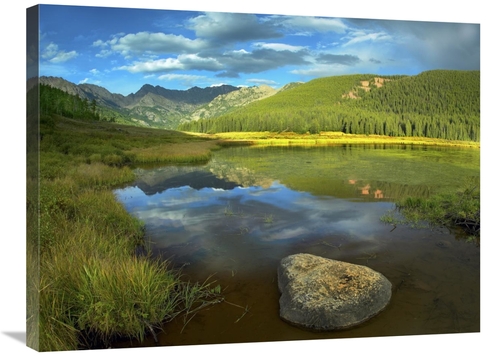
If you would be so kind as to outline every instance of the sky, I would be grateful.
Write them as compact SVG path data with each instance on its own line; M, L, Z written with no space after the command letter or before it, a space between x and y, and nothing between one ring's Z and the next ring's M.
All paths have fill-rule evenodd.
M367 73L384 75L399 74L414 75L426 70L439 69L480 70L480 25L476 23L464 23L382 20L235 12L156 10L110 7L42 5L40 10L39 39L39 75L62 77L76 84L87 83L103 86L111 92L126 95L137 92L143 84L159 85L168 89L186 90L194 86L202 88L224 84L240 86L268 85L277 89L291 82L305 82L315 78L336 75Z

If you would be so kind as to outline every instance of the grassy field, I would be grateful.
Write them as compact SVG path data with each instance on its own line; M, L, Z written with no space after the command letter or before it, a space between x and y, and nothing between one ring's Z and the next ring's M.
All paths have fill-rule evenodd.
M318 134L298 134L291 132L274 133L272 132L227 132L229 133L206 134L192 134L202 138L208 138L223 141L222 145L240 144L263 145L285 145L312 146L310 145L322 146L346 144L397 144L420 145L434 145L464 147L480 147L479 142L467 141L453 141L421 137L396 137L373 135L363 135L347 134L340 132L322 132Z
M75 120L54 116L45 116L40 119L40 186L36 175L27 177L27 227L29 232L27 243L27 345L41 351L70 350L105 346L118 337L125 338L143 339L147 333L152 334L165 322L177 317L192 315L198 308L220 301L220 288L215 281L191 281L164 262L152 259L149 254L137 254L137 247L144 244L144 227L141 222L129 215L113 195L112 188L134 180L133 166L147 163L186 163L205 162L210 159L212 150L228 145L250 144L257 145L321 145L374 143L447 145L479 147L475 142L451 142L419 138L395 138L335 133L323 133L316 135L299 135L291 133L232 133L212 135L189 134L176 131L143 128L106 123ZM27 157L34 161L38 157Z

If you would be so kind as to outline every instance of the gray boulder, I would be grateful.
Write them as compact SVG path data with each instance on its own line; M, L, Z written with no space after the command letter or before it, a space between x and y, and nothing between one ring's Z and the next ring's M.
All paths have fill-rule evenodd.
M282 259L278 268L278 286L281 293L280 302L280 317L286 321L294 325L316 330L323 331L349 328L362 323L379 313L387 306L391 298L392 286L389 280L381 274L367 267L324 258L308 254L295 254Z

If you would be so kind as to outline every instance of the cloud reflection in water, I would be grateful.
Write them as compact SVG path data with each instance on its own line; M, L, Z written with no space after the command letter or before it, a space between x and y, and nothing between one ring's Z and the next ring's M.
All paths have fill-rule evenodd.
M145 223L157 246L163 248L177 244L203 240L206 244L212 237L231 236L244 234L259 242L282 242L288 240L327 236L334 233L365 240L373 238L382 225L379 220L382 213L391 208L392 204L385 202L356 202L325 196L316 196L306 192L294 191L276 181L271 186L266 188L255 186L245 188L239 187L228 190L209 188L196 189L186 186L168 189L160 193L148 196L135 186L115 191L117 197L129 211Z

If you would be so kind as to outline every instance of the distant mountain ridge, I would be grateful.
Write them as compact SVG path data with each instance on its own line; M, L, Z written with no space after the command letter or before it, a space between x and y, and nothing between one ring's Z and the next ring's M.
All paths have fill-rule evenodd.
M189 115L200 106L208 103L220 95L224 95L241 89L230 85L224 85L204 88L194 87L187 90L173 90L147 84L143 85L137 92L125 96L121 94L112 93L103 87L92 84L74 84L62 78L42 76L39 82L64 91L69 94L76 95L91 102L95 100L97 105L106 109L101 111L109 114L109 110L116 111L122 122L147 126L169 128L175 128L181 120Z
M131 98L119 94L111 93L106 89L97 85L91 84L75 84L60 77L54 77L40 76L40 84L44 84L67 92L68 94L77 95L81 98L89 100L89 101L96 100L97 104L106 106L112 108L119 108L127 106L131 103Z
M154 94L163 97L172 101L176 101L195 105L204 104L209 102L219 95L226 94L239 89L240 88L229 85L224 85L209 87L203 89L196 86L186 90L177 90L167 89L160 86L153 86L149 84L145 84L134 94L130 94L127 96L135 100L139 99L149 94Z

